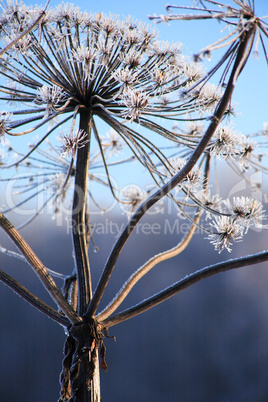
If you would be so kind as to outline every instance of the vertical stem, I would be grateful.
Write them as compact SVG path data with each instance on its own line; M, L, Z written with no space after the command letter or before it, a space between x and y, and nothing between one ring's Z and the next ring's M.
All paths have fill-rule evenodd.
M101 400L100 381L100 375L99 356L98 349L96 349L96 353L94 359L94 367L93 378L91 382L91 402L100 402Z
M72 226L73 244L74 250L78 284L79 299L78 312L81 317L84 314L92 296L92 290L91 279L86 237L87 232L85 218L86 213L87 191L87 186L89 162L90 141L86 145L77 149L75 177L75 184L72 213ZM80 113L80 124L79 129L87 133L87 138L90 140L91 126L91 114L89 110L83 109Z
M64 358L60 377L61 389L61 398L59 402L73 401L74 402L101 402L100 389L100 376L98 354L98 349L101 341L101 337L95 321L92 319L77 325L73 325L69 330L69 335L66 340L64 348Z

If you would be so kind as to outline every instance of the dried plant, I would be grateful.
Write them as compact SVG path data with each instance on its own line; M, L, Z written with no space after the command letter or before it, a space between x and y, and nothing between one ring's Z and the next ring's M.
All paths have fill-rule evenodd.
M266 58L265 41L268 35L266 21L255 16L251 1L234 1L238 8L208 0L199 2L201 7L188 7L167 6L168 15L150 17L158 22L176 20L217 19L230 27L231 31L225 38L204 49L191 61L181 54L181 45L171 45L157 41L157 32L129 18L121 22L116 16L81 12L79 8L66 3L52 10L9 2L3 9L0 22L2 47L0 63L1 80L0 99L8 105L0 115L1 158L2 182L12 182L10 174L17 172L15 190L18 201L6 207L0 215L0 225L20 250L18 254L2 248L1 251L28 261L58 306L59 312L47 305L4 272L0 272L0 279L38 309L68 329L61 381L61 400L100 401L98 353L99 347L102 360L101 367L106 369L104 339L109 328L149 309L203 278L228 270L268 260L268 253L264 252L210 266L192 274L144 301L122 312L114 313L138 281L157 264L181 253L189 244L197 228L201 229L219 252L230 250L233 243L241 240L251 226L265 229L265 212L260 200L246 196L222 200L220 188L211 179L213 162L227 163L237 175L245 179L258 191L258 186L250 181L251 172L266 172L267 129L249 136L235 132L230 120L234 113L231 101L236 83L251 53L262 46ZM161 208L161 200L168 196L180 215L191 222L189 229L176 246L152 257L133 273L112 301L99 313L98 307L120 253L141 218L156 204ZM47 269L7 218L5 214L24 205L40 194L44 194L43 203L22 226L30 223L51 202L56 215L64 203L70 208L75 264L75 270L68 278ZM102 209L94 193L94 182L108 189L127 215L129 221L116 240L94 291L92 287L88 248L92 236L90 220L93 206ZM121 189L115 185L110 172L116 166L127 166L135 161L139 162L152 182L149 191L133 186ZM227 46L220 61L207 74L200 66L201 57L210 57L214 49ZM28 149L16 151L16 138L41 133L41 139L32 139ZM207 82L221 67L223 71L218 87ZM170 12L179 7L196 13L179 16ZM53 279L54 274L66 280L62 291L58 288ZM110 130L106 136L101 135L104 125Z

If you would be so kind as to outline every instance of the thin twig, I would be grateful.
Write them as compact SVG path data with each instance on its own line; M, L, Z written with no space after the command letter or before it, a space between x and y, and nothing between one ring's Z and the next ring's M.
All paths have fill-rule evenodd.
M22 261L27 262L27 261L24 255L21 254L13 251L11 250L6 249L0 245L0 252L10 257L14 257ZM66 275L59 273L50 269L46 267L47 270L52 276L57 277L61 279L65 279L66 277Z

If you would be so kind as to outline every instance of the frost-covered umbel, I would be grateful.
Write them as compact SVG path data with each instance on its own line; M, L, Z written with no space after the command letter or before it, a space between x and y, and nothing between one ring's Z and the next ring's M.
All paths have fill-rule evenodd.
M66 3L46 12L45 16L37 26L6 52L0 63L2 76L6 76L6 82L1 85L1 99L17 105L11 124L8 120L4 132L13 135L21 135L32 131L37 127L56 118L61 122L65 115L74 120L82 108L87 108L93 116L98 116L122 135L127 143L137 149L139 155L145 153L144 144L139 144L140 138L138 134L134 133L121 123L128 121L135 122L154 130L159 134L175 140L175 135L152 121L155 117L174 118L183 113L193 111L212 103L203 95L189 103L181 99L180 92L201 77L200 69L194 62L191 69L180 53L180 45L171 45L157 41L155 32L141 23L128 18L122 22L115 16L100 14L89 14L70 4ZM9 6L2 11L1 24L2 49L9 44L32 24L41 12L41 8L28 7L21 3L12 6L10 1ZM31 127L23 128L30 121Z
M9 1L2 11L0 19L1 50L8 48L0 59L0 100L9 106L3 108L0 117L0 141L9 149L1 154L1 165L21 166L31 171L23 175L21 180L28 180L25 191L21 181L18 193L28 194L27 201L50 188L49 199L54 198L57 204L63 200L75 176L74 160L77 151L89 143L94 135L96 147L90 150L88 177L89 183L96 182L110 188L114 197L126 205L125 212L129 216L143 200L143 193L136 194L135 186L127 192L113 186L109 171L112 165L109 159L120 154L125 144L129 151L117 164L136 159L146 168L157 186L161 186L183 167L205 132L205 127L222 95L223 89L205 82L200 63L191 62L181 54L181 45L158 41L156 32L142 23L128 18L121 22L116 16L101 14L89 14L67 3L46 11L40 21L19 40L15 40L30 28L43 11L41 7L29 7L21 3ZM240 175L249 169L262 170L263 145L257 139L267 132L261 132L248 138L236 132L228 125L219 127L198 164L186 177L171 196L180 213L192 220L198 207L204 209L208 221L223 213L231 218L231 213L220 208L218 191L209 190L211 200L218 200L217 205L208 200L209 172L212 158L220 159L229 164ZM28 152L15 152L6 137L28 135L41 128L42 138L31 143ZM220 220L208 225L217 249L224 247L229 250L230 238L235 241L237 236L229 235L218 245L216 239L223 233L218 230ZM84 112L91 117L90 121L91 133L78 128L79 118ZM52 134L59 143L56 147L49 141L49 154L39 148ZM100 119L111 128L106 138L98 127ZM106 179L98 175L95 167L104 166ZM167 145L162 149L158 144L159 135L164 137ZM229 219L228 224L241 225L241 220ZM94 201L94 195L89 187L88 196ZM226 110L226 117L232 114L232 108ZM239 236L245 233L244 227L238 230ZM255 221L248 216L246 225ZM38 176L33 170L38 168Z
M9 1L7 7L3 9L0 22L2 50L15 40L14 44L5 52L0 61L1 82L0 91L0 100L8 102L14 113L10 120L10 110L1 114L1 143L7 135L18 136L28 134L49 123L49 129L36 145L30 149L31 154L52 133L68 121L71 139L74 134L77 117L85 109L92 117L92 127L99 146L103 148L102 141L103 134L99 135L96 117L100 118L107 124L122 138L136 158L159 180L157 164L169 168L168 159L160 152L155 143L141 129L142 127L177 143L185 142L178 133L171 130L171 125L167 123L163 124L164 119L173 120L188 120L190 114L195 115L206 112L210 114L218 98L203 89L191 95L187 94L188 89L202 77L200 64L188 62L182 55L180 49L181 45L158 41L156 32L142 23L128 18L121 22L116 16L101 14L89 14L70 4L66 3L46 12L40 22L26 35L17 41L15 39L31 26L43 10L39 7L28 7L21 2L17 4ZM106 164L106 154L102 161ZM68 155L68 149L62 152ZM217 92L215 87L211 93Z

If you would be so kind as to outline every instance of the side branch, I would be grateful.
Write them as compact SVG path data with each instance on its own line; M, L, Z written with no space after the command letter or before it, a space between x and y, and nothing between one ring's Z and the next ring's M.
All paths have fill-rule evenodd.
M81 321L81 319L72 308L68 303L62 294L60 290L47 270L27 243L11 223L1 212L0 214L0 225L24 256L27 261L34 270L37 275L48 292L58 306L73 324L77 323Z
M70 321L66 317L59 313L48 305L43 302L27 289L13 278L6 273L0 269L0 280L24 299L30 304L37 309L60 324L66 327L70 326Z
M112 301L101 313L96 316L96 319L100 322L104 320L112 314L121 304L127 296L131 290L141 278L145 276L151 269L163 261L170 259L176 256L182 252L187 247L193 236L199 220L201 215L200 210L194 222L189 231L184 237L177 245L170 249L156 255L151 258L144 264L138 269L133 274L127 281L116 296Z
M166 195L181 182L192 169L204 151L218 126L230 102L235 86L237 78L243 68L246 61L244 57L247 52L247 46L253 32L248 31L241 39L236 58L224 93L216 108L211 121L205 133L189 160L181 170L168 182L160 189L150 197L139 207L126 226L115 244L111 252L99 282L88 309L86 315L93 316L96 311L103 294L108 283L116 262L126 242L137 224L147 211L157 202Z
M213 275L233 269L239 268L264 262L268 260L268 250L260 253L236 259L230 260L206 267L191 274L155 295L138 304L137 305L101 322L102 328L108 328L119 323L127 320L146 311L151 308L152 308L183 290L200 281Z

